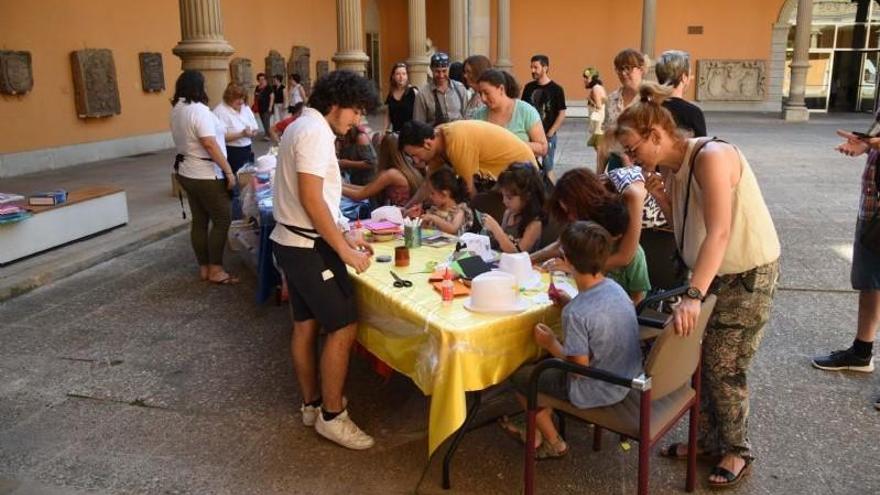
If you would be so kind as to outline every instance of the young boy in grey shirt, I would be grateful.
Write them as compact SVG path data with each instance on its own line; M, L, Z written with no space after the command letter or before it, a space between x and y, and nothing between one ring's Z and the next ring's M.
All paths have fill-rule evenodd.
M562 327L565 338L561 344L549 327L539 323L534 330L536 343L554 357L564 359L583 366L589 366L629 378L635 377L642 373L642 357L639 345L639 328L633 305L627 293L616 283L603 275L602 269L612 249L612 238L604 228L593 222L577 221L568 226L559 239L565 262L571 266L579 294L565 305L562 314ZM562 370L553 369L542 373L538 385L539 392L567 401L580 408L591 408L612 405L624 399L629 392L627 388L584 377L570 375ZM544 407L537 415L536 422L540 435L535 436L538 459L561 457L567 453L568 447L557 431L552 419L552 408ZM519 400L525 406L528 380L535 365L522 366L511 378ZM517 438L524 439L521 429L507 422L502 422L502 427Z

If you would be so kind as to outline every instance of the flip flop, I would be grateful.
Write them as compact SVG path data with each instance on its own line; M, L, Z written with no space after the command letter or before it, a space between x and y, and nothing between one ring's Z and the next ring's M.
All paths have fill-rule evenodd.
M235 276L230 274L226 274L224 278L217 280L208 279L209 282L216 285L234 285L240 283L240 279Z
M708 483L710 488L715 489L725 489L734 487L741 483L745 477L749 476L751 469L752 459L744 459L745 463L738 475L734 475L731 471L716 465L710 472L710 476L718 476L722 477L727 481L721 482L709 481Z
M542 444L536 449L535 460L557 460L561 459L567 455L569 450L567 443L560 437L559 441L556 445L560 447L551 446L549 441L542 442Z

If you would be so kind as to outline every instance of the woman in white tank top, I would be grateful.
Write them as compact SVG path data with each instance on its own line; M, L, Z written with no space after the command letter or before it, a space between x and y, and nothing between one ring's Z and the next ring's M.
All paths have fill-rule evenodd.
M647 178L647 187L672 223L680 256L691 273L687 295L674 310L675 331L685 336L695 328L704 296L711 291L718 297L703 340L703 381L699 449L705 454L722 456L708 480L712 487L735 486L748 474L754 458L747 432L748 404L747 370L760 343L769 315L778 275L779 242L773 223L750 165L736 147L722 141L702 139L686 139L678 133L672 115L660 105L671 92L670 88L653 83L643 83L640 88L639 101L625 110L618 119L615 136L628 156L642 166ZM686 444L672 444L663 450L663 455L679 458L686 454Z

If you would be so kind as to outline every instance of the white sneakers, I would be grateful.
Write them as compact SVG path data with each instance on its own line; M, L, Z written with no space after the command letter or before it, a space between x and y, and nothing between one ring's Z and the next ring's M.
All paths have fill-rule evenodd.
M330 421L325 421L319 410L315 420L314 426L317 433L326 438L344 447L355 450L363 450L371 448L375 443L373 438L365 433L349 418L347 410L343 410L340 414Z
M309 427L313 427L316 422L317 416L320 415L320 406L314 406L302 404L300 408L300 411L302 415L302 421L305 426Z

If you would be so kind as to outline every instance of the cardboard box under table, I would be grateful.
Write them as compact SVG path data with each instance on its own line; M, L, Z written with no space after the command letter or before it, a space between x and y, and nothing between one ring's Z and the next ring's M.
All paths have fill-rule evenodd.
M358 340L365 348L394 369L412 379L424 394L431 396L428 433L428 454L432 454L445 440L463 425L467 416L466 393L479 391L502 382L523 364L538 357L541 353L533 338L533 327L540 321L558 330L561 312L545 298L550 276L544 274L541 288L522 295L532 303L526 311L511 315L493 315L473 313L462 307L466 297L456 298L450 305L443 305L440 295L428 282L427 270L426 263L430 261L443 262L454 248L421 247L410 250L410 267L399 268L392 263L377 263L374 257L369 269L360 276L351 271L356 290L359 312ZM372 244L376 255L393 255L394 246L402 245L402 241ZM408 288L394 288L391 270L414 285Z

